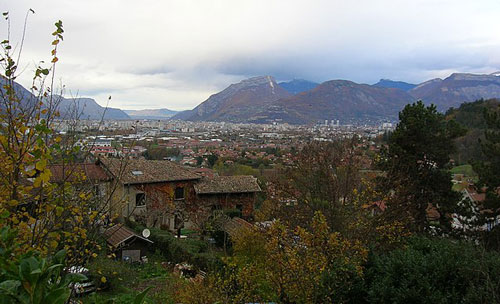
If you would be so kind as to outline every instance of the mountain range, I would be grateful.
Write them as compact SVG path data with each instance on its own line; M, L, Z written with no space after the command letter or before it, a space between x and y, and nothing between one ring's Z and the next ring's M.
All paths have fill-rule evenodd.
M171 110L164 108L160 109L155 109L133 110L125 110L123 111L131 117L129 118L135 119L139 119L139 120L143 119L164 120L169 119L173 116L179 112L177 111Z
M240 122L247 121L251 122L261 120L256 115L261 109L265 109L274 102L280 99L292 96L292 94L277 84L274 78L270 76L260 76L244 80L236 84L232 84L221 92L212 95L206 100L192 110L182 112L174 116L173 119L178 119L194 121L219 121Z
M232 85L220 92L211 96L192 110L181 112L172 118L177 119L199 121L217 121L258 123L285 122L296 124L305 124L328 120L339 120L343 123L366 123L387 120L397 120L398 114L406 104L420 100L427 104L435 104L440 111L445 111L451 107L457 107L464 102L471 102L481 98L500 98L500 74L479 75L475 74L455 73L444 79L433 79L417 85L404 82L384 79L373 85L361 84L345 80L331 80L319 84L302 80L295 80L277 84L272 76L253 77Z
M254 123L286 122L294 124L308 124L326 120L338 120L342 123L367 123L388 120L397 120L398 114L405 105L420 99L427 104L435 104L440 111L445 111L452 107L457 107L464 102L471 102L483 98L500 98L500 73L479 74L455 73L444 79L439 78L426 81L417 85L404 82L382 79L374 85L361 84L346 80L331 80L318 84L307 80L295 79L291 81L277 83L273 76L260 76L242 80L211 96L191 110L178 112L167 109L125 110L114 108L103 108L92 98L60 98L59 109L62 118L78 116L82 119L98 120L102 118L116 120L139 119L176 119L192 121L216 121ZM26 100L36 100L31 93L20 85L15 83L15 90Z
M405 91L408 91L416 87L417 85L404 82L400 81L395 81L388 79L380 79L374 86L389 88L396 88L401 89Z
M112 120L124 120L131 119L127 114L120 109L100 106L94 99L78 97L76 98L67 98L57 95L52 95L52 103L56 105L62 119L72 119L76 118L80 119L101 120L99 119ZM31 92L18 83L14 83L13 86L18 98L21 100L21 107L30 107L32 102L37 102L38 98ZM5 78L0 80L1 86L0 90L4 90L3 86L6 84ZM48 99L44 103L49 104ZM1 108L4 105L0 105Z
M99 105L94 99L90 98L70 98L56 97L60 99L58 109L61 114L61 118L70 118L78 117L79 119L100 120L100 119L109 120L128 120L132 118L120 109L108 107L106 108Z
M318 83L302 79L294 79L288 82L279 82L278 84L290 93L294 95L295 95L302 92L308 91L314 88L320 84Z
M411 95L417 99L436 104L439 110L445 111L451 107L456 107L465 102L472 102L479 99L500 98L500 77L495 74L484 75L461 73L455 73L444 79L435 79L427 81L408 91Z

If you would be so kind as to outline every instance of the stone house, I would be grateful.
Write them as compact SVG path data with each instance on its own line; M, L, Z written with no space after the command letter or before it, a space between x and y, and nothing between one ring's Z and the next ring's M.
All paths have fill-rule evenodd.
M195 184L194 185L194 189L197 196L198 204L210 205L213 210L226 210L231 209L239 211L241 217L250 221L253 217L254 211L254 207L256 200L256 194L261 191L256 178L252 176L216 176L204 178Z
M111 209L115 215L121 218L129 218L137 221L141 221L149 227L159 227L173 231L183 227L192 228L201 219L205 219L214 212L228 209L237 210L243 218L251 220L253 215L256 193L261 191L256 179L251 176L203 176L190 169L170 161L131 159L127 160L111 159L103 159L96 162L112 177L115 186L112 192Z
M112 177L116 183L112 199L112 209L115 215L122 218L141 219L147 226L168 227L173 230L179 226L181 221L180 212L185 201L194 200L195 196L193 184L200 179L200 176L175 163L168 161L133 159L126 160L114 159L103 159L98 162Z

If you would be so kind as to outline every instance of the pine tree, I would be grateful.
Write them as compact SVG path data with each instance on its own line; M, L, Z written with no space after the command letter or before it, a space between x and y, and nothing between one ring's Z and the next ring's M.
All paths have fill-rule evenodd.
M461 195L452 190L451 176L447 169L450 161L450 154L455 150L454 139L463 133L463 129L454 121L446 121L443 114L439 113L434 105L426 107L423 102L419 102L407 105L399 114L400 122L389 139L388 149L382 151L380 162L381 167L388 173L383 179L382 185L386 193L390 193L388 201L387 216L405 221L410 229L417 232L428 231L430 225L447 231L450 227L450 216L455 210Z

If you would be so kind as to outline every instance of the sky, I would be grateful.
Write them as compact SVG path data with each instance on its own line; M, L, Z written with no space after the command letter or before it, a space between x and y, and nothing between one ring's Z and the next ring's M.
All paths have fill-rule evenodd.
M292 0L132 0L1 0L0 7L1 12L9 11L11 42L19 47L26 12L31 8L36 12L29 15L26 27L26 35L21 57L19 82L24 85L29 84L37 63L42 60L49 61L54 22L62 19L64 30L64 41L60 44L56 72L57 83L65 85L65 96L91 97L102 105L106 104L108 96L112 96L109 106L128 109L165 108L177 110L190 109L231 84L252 76L271 75L281 82L297 78L320 82L335 79L346 79L361 83L373 84L382 78L417 83L433 78L446 77L454 72L489 73L500 71L500 0L325 0L296 1ZM1 40L7 36L7 24L5 20L0 27Z

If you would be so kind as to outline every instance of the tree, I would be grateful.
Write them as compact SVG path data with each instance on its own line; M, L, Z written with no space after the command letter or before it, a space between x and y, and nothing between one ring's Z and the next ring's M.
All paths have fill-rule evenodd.
M434 105L426 107L420 100L417 103L407 105L399 114L400 122L389 139L388 148L382 151L379 161L379 165L388 175L382 179L383 191L391 193L385 214L390 217L402 219L412 231L423 232L433 225L445 230L450 229L450 220L449 215L455 212L461 194L452 190L451 176L447 169L450 159L450 154L455 150L454 139L464 133L455 121L445 121L443 114L438 113Z
M365 287L361 290L367 293L367 303L500 303L500 253L492 251L486 251L482 248L469 243L439 238L411 237L406 248L371 256L365 275Z
M215 154L211 154L207 156L207 159L208 167L211 168L215 165L218 159L218 156Z
M3 166L0 172L0 213L5 220L0 223L0 227L16 227L18 234L17 240L20 253L36 250L43 256L50 256L62 249L66 251L68 265L81 265L91 258L99 247L97 237L104 221L105 217L109 216L109 202L113 188L104 196L96 195L95 184L86 175L84 170L75 163L83 152L75 144L74 133L65 136L57 133L54 129L60 118L58 107L63 97L55 94L54 79L55 68L58 61L58 46L63 39L63 24L59 20L55 25L52 44L50 67L43 67L42 61L35 69L31 86L26 90L16 82L18 62L21 54L23 40L15 52L9 37L0 43L2 47L0 62L1 71L0 78L0 162ZM55 179L53 165L60 167L60 178ZM9 13L3 13L4 18L9 22Z
M359 150L355 147L357 139L338 141L328 143L314 142L304 147L298 154L296 160L292 166L284 168L271 185L268 195L270 203L277 211L269 216L278 218L294 227L298 225L307 226L316 211L321 211L326 218L329 225L336 231L342 230L346 225L348 208L355 199L354 189L360 189L361 183L361 177L359 173L361 155Z
M65 258L65 251L61 250L48 259L40 256L38 252L30 250L15 258L14 257L19 245L16 245L17 232L4 226L0 231L0 303L39 304L47 303L62 304L66 303L70 297L72 284L83 281L87 279L84 275L76 273L67 273L64 268Z
M359 146L360 139L355 137L351 139L328 142L314 142L305 146L298 152L292 165L281 169L278 174L267 183L267 197L257 214L260 221L278 219L291 229L298 226L310 228L311 222L316 212L321 212L332 231L338 232L347 239L360 241L365 244L376 247L391 247L398 244L405 234L402 230L402 225L399 219L385 219L379 214L382 210L377 203L383 201L384 195L376 191L373 181L363 176L360 170L363 164L370 161Z
M299 227L291 229L277 221L268 228L259 229L255 228L243 229L234 238L234 255L225 260L225 265L222 271L210 275L204 282L194 282L191 287L181 290L179 300L185 303L200 303L199 299L219 300L225 303L268 302L291 303L328 303L345 301L346 297L352 290L353 278L362 276L362 265L366 260L368 251L361 243L345 239L338 233L331 231L324 216L318 211L312 219L310 230Z
M475 164L474 168L478 173L480 178L479 185L486 187L486 198L483 204L483 214L482 223L487 224L495 224L495 220L500 216L500 195L499 191L500 183L500 111L500 106L495 109L484 109L484 117L486 121L487 127L485 131L485 137L481 144L481 148L487 160ZM500 229L496 226L486 237L489 246L500 249Z

